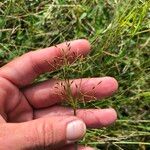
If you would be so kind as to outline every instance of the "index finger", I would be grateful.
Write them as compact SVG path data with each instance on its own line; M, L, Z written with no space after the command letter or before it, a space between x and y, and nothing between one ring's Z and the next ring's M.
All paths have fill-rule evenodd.
M62 49L64 52L64 53L69 55L70 56L66 58L71 62L80 56L84 56L89 53L90 49L90 45L88 41L83 39L78 39L80 40L70 41L68 45L65 43L60 44L56 46L54 46L47 48L35 51L30 52L25 54L20 57L19 57L7 64L1 68L0 69L0 76L6 79L7 79L16 85L20 87L25 86L29 84L38 76L43 73L54 70L62 65L63 65L61 59L63 59ZM58 59L55 59L59 57L59 61ZM68 48L69 45L69 50Z

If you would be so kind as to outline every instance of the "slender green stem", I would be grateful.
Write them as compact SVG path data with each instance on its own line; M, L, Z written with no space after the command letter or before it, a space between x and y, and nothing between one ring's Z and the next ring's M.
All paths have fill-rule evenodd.
M78 150L78 142L75 142L74 146L74 150ZM73 109L74 116L76 116L77 115L76 108L75 106Z
M74 146L74 150L78 150L78 142L75 142Z
M73 108L73 111L75 117L77 115L76 108Z

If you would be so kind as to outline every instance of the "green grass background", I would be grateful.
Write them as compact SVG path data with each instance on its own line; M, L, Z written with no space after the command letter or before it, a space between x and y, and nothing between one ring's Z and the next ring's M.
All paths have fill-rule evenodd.
M92 51L88 59L84 62L77 65L80 69L79 73L76 72L69 77L88 77L111 76L115 77L119 83L119 91L114 96L103 101L91 102L85 105L88 107L94 107L99 108L114 107L118 113L118 121L113 126L97 130L98 129L89 130L86 136L81 143L102 149L113 149L124 150L137 149L144 150L150 148L150 1L148 0L0 0L0 67L15 57L23 54L28 51L46 47L69 40L81 38L86 38L92 43ZM53 72L50 76L55 75L60 72ZM45 76L41 76L40 80L45 79Z

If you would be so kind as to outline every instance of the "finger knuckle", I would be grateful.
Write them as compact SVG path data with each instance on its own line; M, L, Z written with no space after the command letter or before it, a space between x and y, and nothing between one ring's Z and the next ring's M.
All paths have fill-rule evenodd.
M34 51L31 51L27 53L22 56L26 57L29 62L29 64L31 64L32 69L35 74L38 75L36 74L41 74L43 69L42 68L41 66L37 61L34 56L35 52L34 54Z
M53 147L55 143L54 128L52 123L50 123L46 120L44 120L39 126L38 124L37 130L36 128L38 136L40 145L42 145L45 149L49 147L53 148Z

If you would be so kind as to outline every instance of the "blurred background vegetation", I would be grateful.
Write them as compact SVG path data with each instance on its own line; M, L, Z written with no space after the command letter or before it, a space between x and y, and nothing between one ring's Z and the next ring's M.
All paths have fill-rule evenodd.
M77 73L71 74L70 78L77 77L88 77L111 76L115 77L119 83L119 91L112 97L102 101L90 102L85 107L94 107L99 108L114 107L118 113L118 119L116 123L110 127L106 128L89 130L86 136L81 143L87 145L100 149L130 150L135 149L145 150L150 148L150 0L67 0L0 0L0 67L15 57L19 56L29 51L54 45L66 41L74 39L85 38L91 42L92 47L92 51L88 59L80 66L81 73ZM48 76L55 75L60 72L55 72ZM43 76L39 80L45 79L47 77Z

